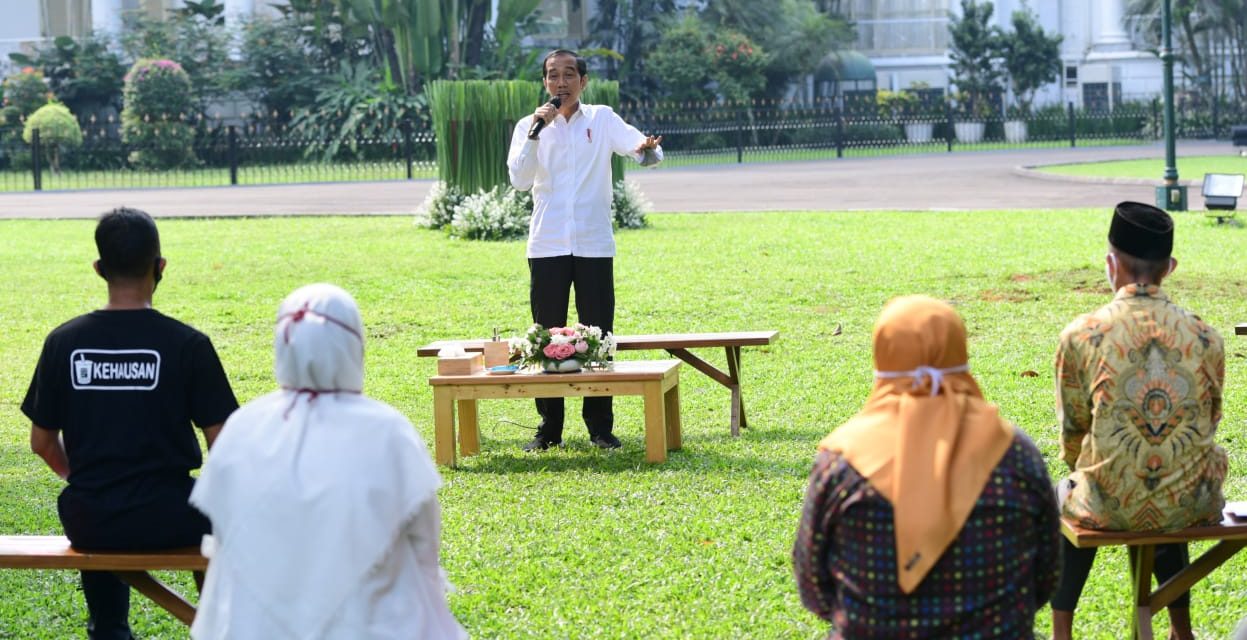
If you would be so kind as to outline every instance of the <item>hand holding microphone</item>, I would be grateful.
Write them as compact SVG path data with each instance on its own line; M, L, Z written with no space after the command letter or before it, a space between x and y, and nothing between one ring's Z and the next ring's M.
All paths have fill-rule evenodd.
M558 110L561 106L561 99L556 96L547 103L538 108L534 114L534 121L528 133L528 138L534 140L538 139L539 134L543 127L555 118Z

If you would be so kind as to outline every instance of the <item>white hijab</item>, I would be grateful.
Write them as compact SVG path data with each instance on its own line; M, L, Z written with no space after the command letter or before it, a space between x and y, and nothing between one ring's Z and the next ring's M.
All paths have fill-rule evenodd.
M441 481L423 444L406 418L391 407L363 396L363 328L357 305L348 293L333 285L317 284L297 289L281 303L275 331L275 375L282 389L248 403L229 418L190 497L190 501L213 521L214 539L205 542L205 553L212 555L202 605L212 597L214 580L228 580L232 589L244 589L294 638L316 638L396 542L427 500L434 500ZM196 628L229 628L227 607L214 609L226 621L197 620Z

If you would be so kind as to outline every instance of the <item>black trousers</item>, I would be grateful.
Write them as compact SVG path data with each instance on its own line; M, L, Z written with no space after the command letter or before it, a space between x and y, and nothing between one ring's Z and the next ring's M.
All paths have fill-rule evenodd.
M530 258L530 303L533 321L545 327L566 326L571 291L574 286L577 317L580 323L600 327L604 332L613 331L614 305L613 258L588 258L567 255L544 258ZM590 437L611 434L613 427L612 397L589 397L583 399L582 415ZM535 403L541 419L537 434L552 442L561 442L564 423L564 398L538 398Z
M1074 611L1096 556L1097 548L1078 548L1063 537L1063 547L1062 570L1057 589L1051 601L1053 610ZM1184 543L1157 545L1154 561L1153 573L1161 584L1189 564L1188 546ZM1174 600L1169 606L1176 609L1190 608L1189 590ZM1135 562L1135 548L1130 548L1130 561Z
M58 498L58 512L67 536L75 548L91 550L149 550L200 545L203 535L210 532L210 524L206 517L187 502L195 480L186 478L146 478L121 489L101 493L85 493L66 488ZM128 585L109 571L81 571L81 583L89 614L87 632L90 640L129 640L133 638L128 623L130 589Z

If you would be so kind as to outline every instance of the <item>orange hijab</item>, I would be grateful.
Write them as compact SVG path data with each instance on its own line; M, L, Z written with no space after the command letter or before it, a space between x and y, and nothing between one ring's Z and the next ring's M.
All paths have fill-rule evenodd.
M908 296L894 299L885 306L875 326L873 338L876 376L872 392L861 412L820 441L819 449L840 453L893 506L898 580L902 592L912 593L958 535L991 474L1013 441L1014 427L999 417L996 407L986 402L967 367L966 328L957 313L947 304L925 296Z

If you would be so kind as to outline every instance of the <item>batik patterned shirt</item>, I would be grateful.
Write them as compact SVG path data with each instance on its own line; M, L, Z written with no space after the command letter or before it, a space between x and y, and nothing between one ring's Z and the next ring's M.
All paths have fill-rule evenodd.
M1071 469L1072 488L1062 511L1086 528L1113 530L1170 530L1220 521L1224 502L1221 489L1227 468L1226 454L1213 440L1221 414L1224 363L1223 342L1217 332L1198 317L1171 303L1155 284L1122 286L1111 303L1074 321L1062 332L1056 362L1057 410L1061 425L1064 459Z
M904 594L898 586L893 506L839 454L821 451L812 470L793 554L797 584L804 606L832 624L828 639L957 639L970 640L1032 638L1035 612L1050 599L1061 566L1056 498L1041 453L1020 431L992 473L959 534L913 593Z

